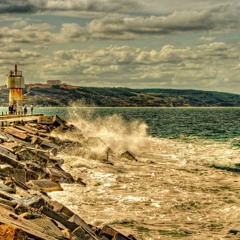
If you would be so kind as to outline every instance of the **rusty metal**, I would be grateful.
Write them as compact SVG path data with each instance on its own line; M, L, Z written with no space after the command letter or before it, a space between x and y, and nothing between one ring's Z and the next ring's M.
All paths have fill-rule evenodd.
M24 78L22 75L22 71L18 71L17 66L15 63L15 70L13 71L11 70L8 75L8 79L7 86L9 90L9 106L10 106L12 110L11 110L10 114L16 114L20 112L21 111L23 96L22 89L25 88L24 79Z

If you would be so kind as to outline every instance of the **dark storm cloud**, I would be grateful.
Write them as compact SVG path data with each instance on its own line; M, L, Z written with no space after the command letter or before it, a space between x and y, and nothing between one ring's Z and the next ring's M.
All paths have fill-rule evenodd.
M115 38L116 34L124 39L128 35L130 40L133 36L142 35L164 35L173 33L177 32L204 31L208 31L223 32L239 28L240 20L240 9L238 6L230 5L225 5L212 9L201 11L196 11L190 10L186 11L174 12L171 14L164 16L138 17L122 17L116 18L106 17L102 19L96 19L91 22L88 26L88 31L92 36L94 38L100 38L102 33L102 37L106 39L107 38Z
M40 11L79 11L102 12L128 12L131 10L135 10L140 8L140 4L136 1L122 0L123 1L113 0L109 0L105 1L101 0L88 0L84 1L74 0L64 0L66 1L58 0L18 0L20 1L14 0L10 1L2 0L0 3L0 14L9 13L34 13Z
M8 1L1 0L0 3L0 14L11 13L32 13L37 11L39 9L35 5L30 3L27 1Z

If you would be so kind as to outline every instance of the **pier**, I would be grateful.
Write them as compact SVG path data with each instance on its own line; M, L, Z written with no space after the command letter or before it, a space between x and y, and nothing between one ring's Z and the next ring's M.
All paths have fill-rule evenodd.
M43 116L43 114L24 114L26 115L21 114L19 115L0 115L0 127L8 126L14 123L25 122L23 123L28 122L38 120L40 116Z

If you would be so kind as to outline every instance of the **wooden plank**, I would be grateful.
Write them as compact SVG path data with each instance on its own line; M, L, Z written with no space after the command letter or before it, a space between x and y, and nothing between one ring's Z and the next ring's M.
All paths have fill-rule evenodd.
M39 149L31 149L29 148L27 149L38 157L40 158L41 165L46 165L48 163L49 159L49 153L46 151Z
M14 159L9 156L6 155L0 152L0 161L10 165L17 168L24 168L25 166L25 165Z
M52 220L46 217L40 217L42 218L30 219L29 221L36 224L40 227L44 228L45 229L45 233L49 235L50 236L55 237L59 239L63 238L63 234L59 228L51 221Z
M10 194L6 192L0 190L0 198L11 201L16 199L16 195L14 194Z
M46 204L46 200L45 202L44 199L39 195L30 195L32 196L28 196L13 200L13 202L21 205L21 206L23 205L27 207L39 208Z
M110 238L114 240L131 240L131 239L118 232L118 231L107 225L105 225L102 229L99 235L102 236L106 236L104 237Z
M22 148L23 146L24 145L18 142L3 142L0 146L3 146L4 147L11 152L15 154L15 152Z
M61 126L59 125L65 125L66 123L66 121L62 119L57 115L55 115L52 117L53 125Z
M43 140L40 145L40 146L50 148L54 148L58 150L61 148L57 145L48 141Z
M54 211L57 212L59 212L66 215L68 218L72 217L74 214L71 210L62 204L56 201L51 201L51 206L52 206Z
M11 193L15 193L15 190L12 188L7 186L7 185L0 183L0 190L6 192Z
M71 218L68 219L69 222L72 222L76 224L76 225L81 227L85 231L95 240L99 240L103 239L101 238L95 234L95 233L82 218L81 219L78 215L74 214Z
M38 225L37 224L23 218L8 210L1 206L0 207L0 223L9 225L17 228L20 229L36 239L41 240L46 240L46 239L51 240L55 240L60 239L52 236L51 236L47 233L46 232L45 228L42 227Z
M0 152L1 154L11 158L15 160L17 160L17 156L10 151L5 147L2 145L0 145Z
M31 115L0 115L0 120L6 120L19 119L36 118L36 117L38 118L39 116L43 116L43 114L33 114Z
M71 183L75 182L74 181L74 178L72 177L70 173L66 172L60 168L58 167L48 167L47 169L46 167L46 172L49 176L51 180L56 181Z
M14 127L16 127L17 128L31 134L36 135L38 132L38 130L25 125L24 126L18 125Z
M34 189L46 192L57 191L63 191L62 187L58 183L48 180L43 179L41 180L32 180L27 183L27 187L28 186Z
M15 142L16 141L14 137L13 136L2 131L0 131L0 139L1 139L8 142Z
M53 117L51 116L39 116L38 119L38 123L41 124L52 125L53 123Z
M38 136L32 136L31 143L31 144L36 145L36 144L40 145L42 141Z
M68 221L66 218L50 209L51 208L48 208L44 206L43 206L40 209L39 208L40 212L49 217L59 222L67 228L68 228L72 231L79 226L76 223Z
M20 182L22 183L26 183L27 173L25 169L16 169L15 167L14 171L10 176L14 178L15 180Z
M13 127L6 127L4 130L4 132L11 134L13 136L23 140L28 140L30 137L23 131Z

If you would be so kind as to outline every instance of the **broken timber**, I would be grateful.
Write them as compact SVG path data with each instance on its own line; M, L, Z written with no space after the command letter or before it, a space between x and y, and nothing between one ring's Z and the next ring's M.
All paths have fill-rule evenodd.
M34 121L38 120L39 117L43 115L41 114L35 114L31 115L6 115L0 116L0 126L5 127L3 126L8 126L13 123L26 122Z
M53 191L62 191L61 183L72 183L79 184L80 180L75 178L61 167L63 160L56 157L59 151L68 150L72 147L82 148L82 143L62 140L52 136L50 132L62 132L75 130L73 125L67 125L67 122L56 115L52 116L45 116L44 115L22 115L0 116L0 149L0 239L10 240L19 239L26 239L51 240L64 239L99 240L103 239L112 240L132 240L136 238L132 237L127 237L107 225L101 229L88 224L79 216L62 204L56 201L52 201L46 192ZM85 144L100 144L105 148L105 143L100 139L92 138L85 141ZM137 161L131 153L127 152L122 157ZM85 183L81 182L82 186L86 185Z

